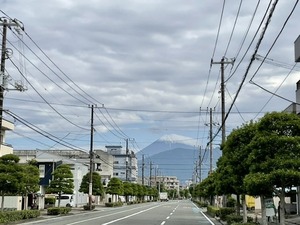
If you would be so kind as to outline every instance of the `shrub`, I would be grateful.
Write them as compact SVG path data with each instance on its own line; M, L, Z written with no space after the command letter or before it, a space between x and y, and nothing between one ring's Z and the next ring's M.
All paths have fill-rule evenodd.
M53 197L49 197L45 198L45 205L55 205L56 199Z
M220 209L217 207L211 206L207 206L207 212L210 216L215 217L216 216L220 216Z
M259 225L259 223L252 222L248 222L246 223L234 223L230 225Z
M221 220L224 221L228 220L227 219L227 216L232 214L235 213L235 208L227 207L223 207L221 208L220 209L220 215L219 215Z
M236 205L236 201L233 197L229 196L227 199L226 206L229 207L235 207Z
M227 215L226 219L227 225L232 225L237 223L241 224L243 221L243 216L234 214L229 214L231 215ZM251 217L247 217L247 221L251 224L253 224L253 218Z
M94 210L95 209L95 205L93 205L92 204L91 209L90 208L90 206L89 205L85 205L83 206L84 210L86 210Z
M55 215L64 214L68 214L71 210L71 208L69 207L52 207L47 209L47 214L50 215Z
M105 206L108 207L116 207L121 206L124 204L121 202L112 202L108 203L105 203Z
M0 212L0 223L7 223L12 222L19 221L24 219L35 218L40 216L40 211L38 210L24 210L20 211L14 211Z

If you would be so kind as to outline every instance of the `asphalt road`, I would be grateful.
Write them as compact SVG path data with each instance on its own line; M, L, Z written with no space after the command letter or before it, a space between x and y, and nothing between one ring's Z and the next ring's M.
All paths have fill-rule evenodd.
M170 224L175 225L210 225L214 224L211 220L204 215L199 208L194 205L191 201L185 200L176 201L148 203L126 206L115 208L109 208L103 207L91 212L84 211L65 216L45 216L40 219L28 222L22 223L24 225L38 224L49 225L107 225L111 224L118 225L166 225Z

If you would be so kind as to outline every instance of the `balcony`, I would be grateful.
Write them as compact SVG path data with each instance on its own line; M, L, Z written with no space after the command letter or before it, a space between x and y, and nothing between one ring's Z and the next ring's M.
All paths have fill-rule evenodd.
M14 123L11 122L7 120L3 119L2 122L2 130L14 130Z
M7 154L13 154L13 147L10 145L2 143L0 146L0 157Z

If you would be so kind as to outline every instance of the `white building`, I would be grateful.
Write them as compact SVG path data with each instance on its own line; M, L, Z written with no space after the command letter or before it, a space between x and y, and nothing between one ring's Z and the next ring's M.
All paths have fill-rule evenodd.
M40 188L38 201L37 203L40 209L44 209L44 197L46 192L46 188L47 188L52 179L52 173L59 165L64 164L68 164L71 168L73 176L74 182L74 193L73 191L74 206L81 206L87 204L88 200L88 195L83 193L79 192L80 185L82 181L83 176L88 173L89 169L89 165L79 162L75 159L71 159L57 154L53 154L49 152L45 151L31 150L15 150L14 154L19 156L20 159L20 163L25 163L29 160L34 159L38 162L40 173Z
M151 176L150 182L152 187L155 186L164 186L165 189L170 190L177 190L179 192L180 185L180 181L178 180L176 176L153 176L152 178Z
M13 152L13 147L5 142L6 131L13 130L14 130L14 124L11 122L7 120L3 119L2 122L1 130L0 141L0 157L7 154L12 154Z
M116 177L122 180L122 181L137 182L137 173L138 169L137 164L137 159L133 151L126 150L121 147L123 146L105 146L107 150L107 153L113 156L113 177Z
M288 112L298 114L299 116L300 112L300 79L296 84L296 102L293 103L287 107L284 111L284 112Z

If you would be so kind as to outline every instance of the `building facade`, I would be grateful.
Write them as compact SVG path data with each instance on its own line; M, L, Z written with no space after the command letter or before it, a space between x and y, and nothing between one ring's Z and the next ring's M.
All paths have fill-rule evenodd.
M299 115L300 115L300 79L296 84L296 102L293 103L288 106L284 111L284 112L288 112L293 113Z
M11 122L7 120L3 119L2 122L1 130L0 141L0 157L7 154L13 154L13 149L12 145L9 144L5 142L6 138L5 139L6 133L7 131L14 130L14 124Z
M127 181L136 183L138 174L136 173L138 172L137 159L133 151L130 151L122 148L122 146L105 146L107 150L107 153L113 156L113 176L118 178L122 180L123 181Z

